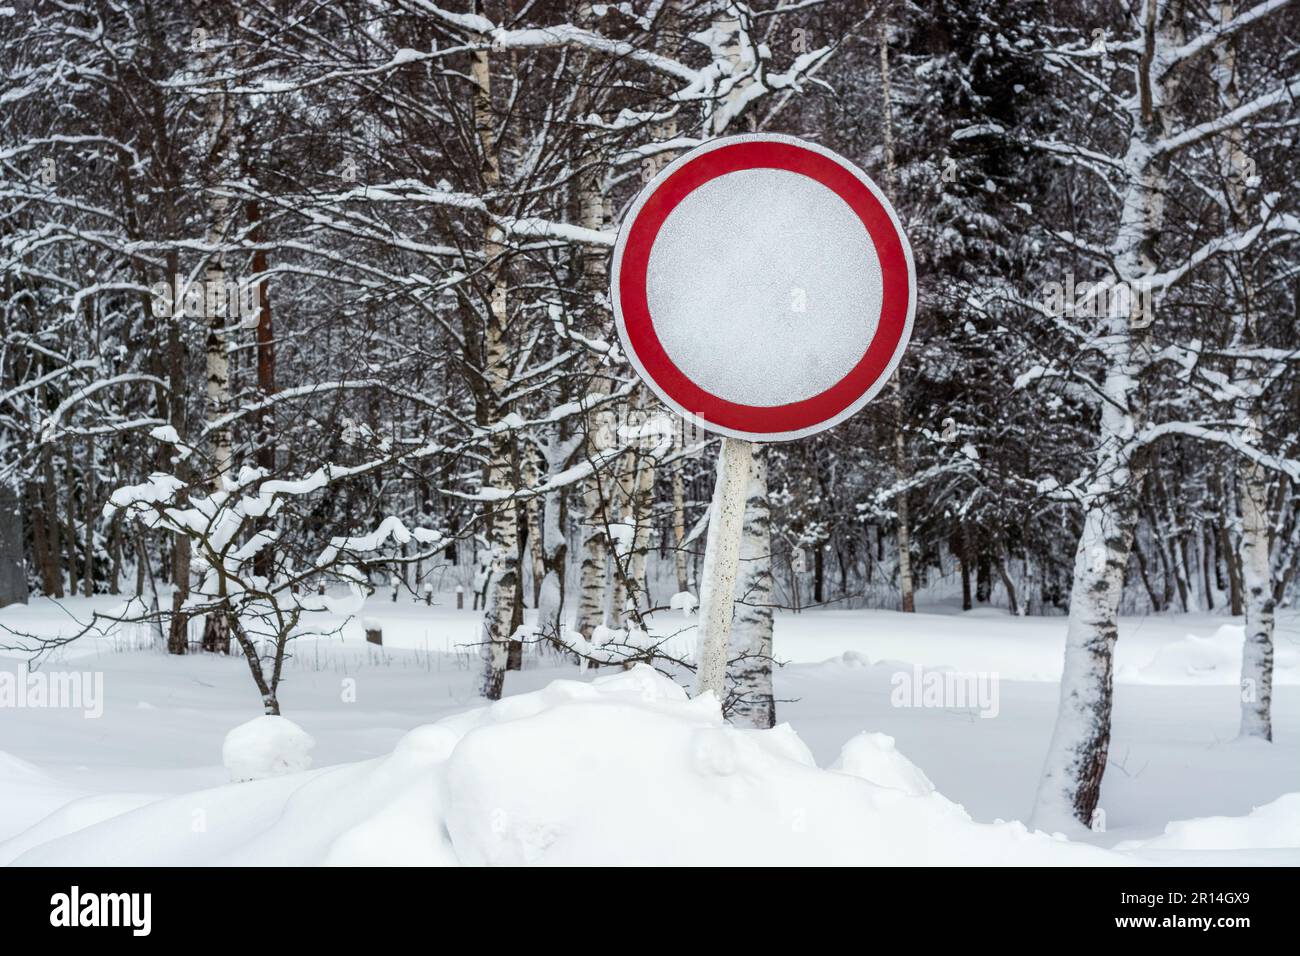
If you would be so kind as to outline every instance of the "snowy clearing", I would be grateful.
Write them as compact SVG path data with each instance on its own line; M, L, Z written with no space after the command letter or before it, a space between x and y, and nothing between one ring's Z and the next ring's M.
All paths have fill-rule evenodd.
M1123 865L1135 863L1300 864L1300 680L1293 654L1300 641L1300 615L1283 615L1274 714L1277 742L1236 741L1238 702L1231 653L1190 657L1187 649L1227 643L1224 616L1188 615L1125 620L1121 638L1113 741L1098 829L1068 842L1030 833L1020 822L1028 815L1055 711L1063 619L1014 618L997 611L906 615L882 611L810 611L776 617L778 725L762 731L729 728L709 699L690 700L676 684L644 667L583 673L549 653L528 653L523 671L510 673L505 700L486 708L475 695L475 656L468 650L479 616L438 604L370 599L364 618L383 627L385 646L366 645L359 618L346 622L339 637L295 640L282 695L286 718L316 741L308 757L299 733L250 735L243 754L262 768L284 757L278 772L240 772L265 778L234 784L222 756L228 733L258 717L259 702L242 660L211 655L172 656L140 645L142 634L85 639L58 652L41 671L102 673L103 715L94 719L73 708L17 707L4 713L0 771L0 863L19 864L877 863ZM929 673L996 675L996 708L928 706L901 691ZM0 610L4 626L46 634L75 625L51 602ZM110 606L107 598L64 602L74 614ZM5 656L2 667L18 680L25 663ZM762 840L736 840L740 831L765 834ZM620 826L630 812L642 826Z

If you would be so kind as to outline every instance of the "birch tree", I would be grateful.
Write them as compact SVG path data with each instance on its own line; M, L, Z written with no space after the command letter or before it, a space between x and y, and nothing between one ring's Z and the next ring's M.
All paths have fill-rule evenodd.
M1262 226L1241 232L1228 228L1192 249L1171 249L1166 233L1172 164L1204 144L1289 103L1300 82L1294 77L1234 109L1187 116L1179 90L1191 63L1212 54L1215 44L1281 10L1283 3L1264 2L1224 23L1205 23L1179 2L1143 4L1134 32L1125 39L1067 46L1049 54L1058 65L1099 91L1111 118L1127 133L1109 153L1082 144L1045 139L1037 144L1103 179L1117 199L1113 231L1098 245L1081 236L1062 234L1062 241L1107 265L1109 277L1095 286L1094 296L1116 287L1134 291L1152 287L1156 301L1155 316L1147 316L1135 294L1117 308L1109 308L1091 329L1077 329L1082 347L1098 357L1097 379L1083 379L1101 400L1091 469L1072 486L1083 511L1083 529L1076 548L1059 710L1033 815L1038 824L1057 827L1090 822L1098 803L1109 747L1114 655L1118 610L1137 517L1137 487L1145 468L1145 449L1163 435L1182 433L1237 443L1240 435L1153 421L1151 392L1158 365L1169 356L1156 348L1152 331L1169 325L1160 303L1177 283L1208 261L1257 238ZM1107 69L1108 56L1124 64ZM1107 80L1120 77L1129 82L1113 85Z

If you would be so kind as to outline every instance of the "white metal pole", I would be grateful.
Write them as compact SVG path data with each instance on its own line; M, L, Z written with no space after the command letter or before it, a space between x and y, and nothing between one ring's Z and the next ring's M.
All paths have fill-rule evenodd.
M729 637L734 609L735 589L754 444L747 440L724 437L719 458L718 472L707 535L699 624L697 695L712 691L720 703L724 700Z

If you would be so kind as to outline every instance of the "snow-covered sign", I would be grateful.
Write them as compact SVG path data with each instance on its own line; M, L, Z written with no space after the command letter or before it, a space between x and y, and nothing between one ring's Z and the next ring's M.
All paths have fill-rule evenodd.
M620 228L611 269L611 300L622 344L640 376L668 406L713 432L754 441L788 440L823 431L855 413L884 387L908 343L916 304L912 250L885 195L860 169L826 148L786 136L766 134L727 137L706 143L667 166L637 196Z
M884 387L907 346L915 307L915 277L911 250L895 213L881 190L857 167L824 147L785 136L766 134L713 139L669 164L639 193L620 227L611 267L611 303L624 349L639 375L668 406L706 429L723 434L701 589L697 690L724 699L728 639L754 443L795 439L830 428L856 412Z

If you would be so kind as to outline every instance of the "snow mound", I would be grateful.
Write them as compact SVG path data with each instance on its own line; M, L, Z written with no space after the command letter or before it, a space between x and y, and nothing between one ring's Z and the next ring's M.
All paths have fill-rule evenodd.
M694 594L688 591L681 591L673 594L670 599L668 607L672 610L682 610L684 614L688 619L698 605L698 600Z
M23 780L31 782L44 782L48 780L47 775L36 766L0 749L0 782L7 782L17 780Z
M866 780L878 786L898 790L914 796L923 796L934 791L934 785L919 768L897 751L894 738L884 734L864 732L846 743L830 769Z
M882 735L864 734L847 743L834 771L818 768L808 749L787 724L768 730L734 729L723 720L713 696L690 699L679 686L643 664L587 683L565 680L415 729L386 757L163 798L102 821L77 820L78 828L47 828L41 842L27 841L10 858L25 864L423 864L663 864L690 865L807 864L930 864L1113 865L1131 862L1126 856L1030 831L1019 823L978 824L946 798ZM259 756L276 750L284 724L263 717L233 734Z
M854 863L937 864L1024 862L1074 864L1119 862L1112 854L1031 833L1020 824L975 825L961 808L931 791L920 794L817 768L807 749L788 725L764 731L726 726L712 697L688 699L678 686L647 667L640 667L586 684L558 680L544 691L503 701L479 713L451 754L445 773L446 823L458 859L468 864L850 864ZM899 754L890 762L884 741L870 737L850 745L850 763L921 790L923 776Z
M1222 625L1211 636L1203 638L1189 633L1180 640L1162 645L1148 664L1137 670L1143 682L1154 683L1187 684L1190 677L1193 683L1237 683L1240 678L1244 637L1244 628L1240 625Z
M1189 633L1180 639L1162 644L1147 664L1141 666L1127 665L1120 668L1118 676L1123 679L1139 683L1163 685L1181 685L1194 684L1209 685L1238 684L1240 680L1245 628L1240 624L1223 624L1207 637L1200 637ZM1284 640L1278 642L1275 637L1274 683L1292 682L1299 676L1295 672L1300 663L1300 654Z
M819 662L820 666L828 670L836 670L841 668L858 669L873 668L873 663L867 655L857 650L847 650L840 654L826 659Z
M1168 824L1161 836L1143 841L1128 841L1119 845L1118 849L1165 850L1202 850L1279 849L1300 848L1300 793L1288 793L1242 817L1217 816L1175 821Z
M310 752L315 742L302 728L288 719L278 716L264 715L236 727L227 734L222 748L223 764L234 782L257 780L305 770L311 766Z

